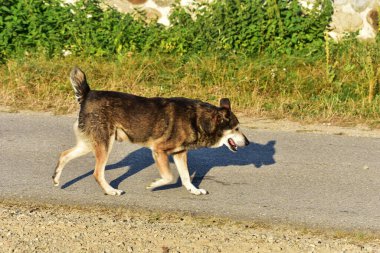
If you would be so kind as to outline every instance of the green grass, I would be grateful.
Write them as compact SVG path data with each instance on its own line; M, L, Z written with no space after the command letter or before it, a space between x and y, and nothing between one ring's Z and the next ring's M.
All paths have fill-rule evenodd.
M378 45L367 45L350 43L346 45L329 45L331 51L328 62L325 58L296 57L286 56L276 58L262 57L250 58L239 55L223 57L217 55L182 57L159 54L155 55L131 54L117 60L91 57L87 58L74 56L49 59L43 57L31 56L8 61L0 67L1 80L0 85L1 106L7 106L17 110L25 109L39 111L51 111L59 114L72 113L78 109L68 77L71 68L76 65L85 71L92 89L113 90L131 93L144 96L181 96L199 99L215 104L223 97L229 97L232 102L233 110L254 117L284 118L303 122L330 122L336 124L367 124L378 128L380 114L377 82L379 74L377 69L379 58L373 49ZM375 83L375 95L371 102L368 98L370 82Z

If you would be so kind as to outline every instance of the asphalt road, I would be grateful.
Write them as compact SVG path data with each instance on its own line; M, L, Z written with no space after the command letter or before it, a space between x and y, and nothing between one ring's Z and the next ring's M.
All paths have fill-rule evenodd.
M243 128L252 144L234 154L226 148L210 149L200 149L189 153L189 164L194 184L208 190L210 195L196 196L190 194L180 185L180 181L168 187L153 191L144 189L150 182L158 177L158 172L155 167L149 149L125 143L116 143L106 169L106 177L112 186L126 191L126 194L117 197L104 195L92 176L94 157L90 155L73 160L64 169L59 187L54 187L51 178L60 152L75 145L75 138L72 132L73 116L52 116L44 114L8 113L0 113L0 199L12 199L76 205L101 205L123 207L135 207L156 210L183 211L201 214L232 217L233 218L307 225L328 228L369 230L380 231L380 138L355 137L306 133L296 133ZM171 166L177 175L173 161Z

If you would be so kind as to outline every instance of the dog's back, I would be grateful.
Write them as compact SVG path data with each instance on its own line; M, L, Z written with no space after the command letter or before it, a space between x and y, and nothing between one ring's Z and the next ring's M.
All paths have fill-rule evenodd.
M71 73L70 78L77 100L80 104L80 110L78 124L79 130L85 134L91 141L107 143L110 136L115 135L117 140L127 140L133 143L139 143L152 148L159 148L165 151L178 150L179 147L188 148L204 147L213 145L220 136L220 132L233 125L237 125L238 121L234 114L225 109L197 100L182 98L166 98L158 97L148 98L125 93L110 91L97 91L91 90L87 82L85 74L79 68L74 68ZM218 122L218 116L227 120L222 124Z

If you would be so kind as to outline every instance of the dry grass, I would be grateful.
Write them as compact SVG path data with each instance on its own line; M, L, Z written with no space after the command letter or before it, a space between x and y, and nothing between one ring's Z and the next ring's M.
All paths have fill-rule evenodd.
M266 58L248 59L241 57L231 57L224 59L216 57L194 57L186 60L174 57L131 55L120 61L114 61L102 59L69 57L56 59L30 58L11 60L0 66L0 93L1 99L0 106L7 106L17 110L24 109L40 111L51 111L58 114L71 113L78 109L68 77L71 68L76 65L86 72L90 85L93 89L114 90L145 96L181 96L200 99L217 105L220 97L230 97L234 110L255 117L284 118L309 122L329 122L337 124L367 124L377 127L380 114L378 96L374 96L372 102L368 102L368 75L365 68L360 63L352 61L353 56L347 56L332 63L330 72L326 70L326 64L323 60L309 61L297 58L271 59Z

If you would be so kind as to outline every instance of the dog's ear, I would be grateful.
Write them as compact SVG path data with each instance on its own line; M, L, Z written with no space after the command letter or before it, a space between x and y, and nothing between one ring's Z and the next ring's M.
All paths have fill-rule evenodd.
M216 119L218 124L223 124L227 122L229 122L229 117L231 113L230 109L225 107L220 106L223 108L219 110L217 114Z
M231 110L230 100L227 98L222 98L220 101L220 107L223 108L230 110Z

